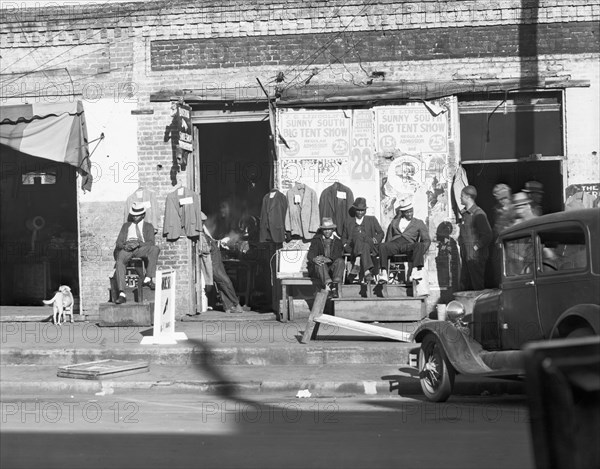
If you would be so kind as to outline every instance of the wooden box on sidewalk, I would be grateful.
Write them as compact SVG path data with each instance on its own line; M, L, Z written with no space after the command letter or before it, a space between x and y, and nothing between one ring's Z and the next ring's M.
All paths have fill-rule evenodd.
M99 326L112 327L139 326L151 326L153 322L154 303L127 303L118 305L114 303L101 303L99 306Z

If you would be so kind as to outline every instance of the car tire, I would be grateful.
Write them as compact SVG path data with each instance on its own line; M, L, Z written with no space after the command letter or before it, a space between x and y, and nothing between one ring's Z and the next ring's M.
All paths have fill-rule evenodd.
M433 334L429 334L423 339L419 353L419 375L421 387L427 399L433 402L443 402L447 400L452 393L455 377L455 370L449 362L440 340Z

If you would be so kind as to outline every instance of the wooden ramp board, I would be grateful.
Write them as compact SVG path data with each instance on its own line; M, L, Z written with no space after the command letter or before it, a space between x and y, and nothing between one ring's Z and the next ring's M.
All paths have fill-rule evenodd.
M114 377L135 374L149 371L149 363L144 361L131 361L107 359L60 367L59 366L57 375L59 377L95 380L108 377Z
M400 341L405 342L410 342L411 333L394 330L384 327L367 324L345 318L328 315L324 315L323 313L327 299L327 291L321 289L317 294L302 337L300 341L305 344L315 337L318 331L319 324L327 324L359 332Z
M384 327L367 324L349 319L326 315L322 315L314 319L315 321L321 324L326 324L343 328L363 333L391 339L403 342L411 342L410 338L411 334L407 332L399 331Z

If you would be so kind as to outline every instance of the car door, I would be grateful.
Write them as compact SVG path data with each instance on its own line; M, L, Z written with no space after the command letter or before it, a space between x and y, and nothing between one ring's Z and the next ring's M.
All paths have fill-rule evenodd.
M528 341L538 339L542 337L537 305L536 280L535 245L532 231L503 240L503 275L501 287L502 291L499 315L499 326L501 333L502 349L507 350L520 348L522 344Z
M597 280L590 275L589 246L587 229L583 224L575 222L563 222L539 229L537 233L538 251L538 260L536 268L536 286L540 319L544 337L549 338L550 333L558 317L565 311L574 305L586 303L596 303L599 295L592 293L598 289Z

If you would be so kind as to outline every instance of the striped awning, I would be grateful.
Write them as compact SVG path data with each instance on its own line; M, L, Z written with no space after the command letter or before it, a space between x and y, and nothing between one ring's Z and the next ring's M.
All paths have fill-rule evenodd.
M92 180L90 169L90 163L87 134L83 104L79 101L72 102L23 104L19 105L0 106L0 144L6 145L19 151L37 157L69 164L77 168L82 177L82 190L87 191L91 190Z

